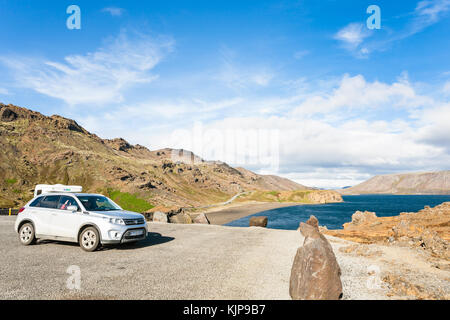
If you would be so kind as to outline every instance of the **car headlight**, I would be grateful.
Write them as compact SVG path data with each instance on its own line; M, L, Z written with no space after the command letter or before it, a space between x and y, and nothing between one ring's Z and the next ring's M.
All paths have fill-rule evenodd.
M111 223L121 225L125 225L124 221L122 220L124 219L116 218L110 218L109 221Z

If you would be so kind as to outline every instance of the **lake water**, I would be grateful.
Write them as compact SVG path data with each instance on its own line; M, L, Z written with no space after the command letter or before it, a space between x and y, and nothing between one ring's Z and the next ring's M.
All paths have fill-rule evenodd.
M374 211L379 217L399 215L402 212L416 212L427 206L433 207L444 202L450 201L450 195L359 195L355 196L343 196L344 202L340 203L313 205L303 205L273 209L242 218L231 222L225 225L230 226L248 227L250 217L263 215L268 217L268 228L294 230L298 228L300 222L305 222L312 215L317 217L321 226L325 226L329 229L341 229L343 224L351 221L351 217L355 211Z

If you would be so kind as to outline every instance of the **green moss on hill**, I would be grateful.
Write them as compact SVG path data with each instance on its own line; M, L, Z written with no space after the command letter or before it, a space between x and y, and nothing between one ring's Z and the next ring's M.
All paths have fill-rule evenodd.
M125 210L127 210L141 213L145 212L154 207L151 203L141 198L139 198L137 194L131 194L126 192L122 192L118 190L111 189L107 189L107 196L114 201Z

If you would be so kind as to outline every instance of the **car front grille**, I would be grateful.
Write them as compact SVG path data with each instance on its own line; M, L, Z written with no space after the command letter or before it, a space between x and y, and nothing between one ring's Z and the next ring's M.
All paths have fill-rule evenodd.
M144 224L144 219L142 218L138 218L134 219L123 219L124 223L127 225L137 225Z

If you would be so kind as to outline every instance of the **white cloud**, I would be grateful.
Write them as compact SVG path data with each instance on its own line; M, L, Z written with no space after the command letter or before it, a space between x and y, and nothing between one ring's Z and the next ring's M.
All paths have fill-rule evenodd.
M318 113L325 114L344 108L349 109L356 109L360 111L374 109L386 106L393 108L415 108L430 102L428 98L418 95L413 88L407 81L401 79L391 84L388 84L377 81L371 82L367 82L363 76L359 75L352 77L348 75L344 75L337 88L316 94L313 94L306 99L296 108L292 111L296 115L313 115Z
M417 140L430 144L438 148L440 148L450 154L450 103L444 103L434 107L422 110L415 115L422 122L422 126L416 131L415 136Z
M353 49L357 47L362 43L364 39L370 35L367 28L363 24L359 23L352 23L339 30L334 37L334 38L341 41L346 45Z
M38 59L21 59L6 57L0 57L1 61L14 71L17 85L31 89L48 96L60 99L71 105L86 104L90 103L101 104L123 101L123 91L134 85L151 82L159 76L150 72L173 47L173 41L169 39L154 39L141 35L135 35L131 37L123 30L117 38L108 40L106 45L94 52L83 55L72 55L65 57L63 62L51 61L46 61Z
M9 95L10 94L8 90L4 88L0 87L0 94L3 95Z
M110 14L112 16L122 16L123 12L124 14L124 10L123 8L113 7L107 7L103 9L102 8L102 12L106 12Z
M340 187L357 184L375 174L414 171L447 169L450 162L450 104L422 94L403 76L392 83L368 81L361 75L353 76L344 75L339 82L332 81L308 96L296 95L283 97L263 98L259 101L249 97L242 96L221 100L177 100L155 101L134 106L122 107L88 123L81 121L90 129L95 128L98 135L111 137L124 134L131 142L146 145L153 149L169 147L191 150L210 160L225 160L236 166L243 166L256 171L281 175L306 185L322 187ZM254 162L258 150L279 152L279 170L271 170L264 165L267 158ZM194 140L196 122L201 122L204 135L212 135L211 139ZM245 144L246 136L242 131L255 135L262 144ZM268 130L278 135L276 147L267 134ZM173 135L180 128L187 134ZM259 106L270 112L255 112ZM229 135L242 138L232 140ZM381 118L377 117L378 112L385 115ZM292 112L295 105L298 113ZM396 110L402 112L396 116Z

